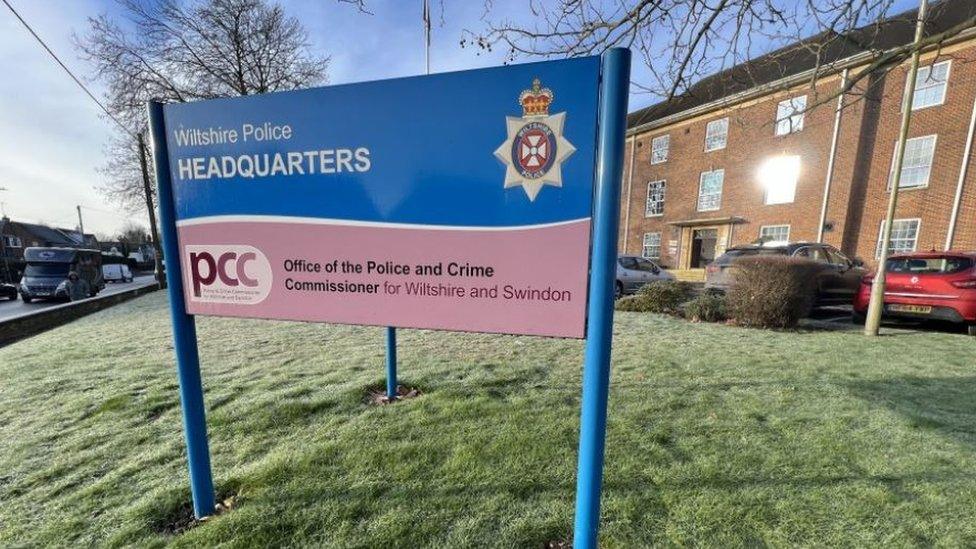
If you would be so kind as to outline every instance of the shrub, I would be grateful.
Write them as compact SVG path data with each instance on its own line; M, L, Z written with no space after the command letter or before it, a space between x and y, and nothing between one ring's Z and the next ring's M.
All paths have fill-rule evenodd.
M816 289L816 276L820 266L812 261L781 256L753 256L737 260L732 267L732 282L727 297L728 315L741 325L766 328L791 328L809 313L814 301Z
M688 319L693 321L708 322L720 322L727 319L727 309L726 298L723 294L708 292L702 294L683 305L684 316Z
M661 280L651 282L643 286L635 295L623 298L617 301L616 306L617 310L626 311L663 313L664 314L678 314L681 310L681 304L687 299L688 293L687 285L679 281Z

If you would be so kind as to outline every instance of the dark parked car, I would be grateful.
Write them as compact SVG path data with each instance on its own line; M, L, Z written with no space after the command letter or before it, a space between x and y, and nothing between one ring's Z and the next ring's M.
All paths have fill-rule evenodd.
M732 269L736 260L745 257L765 255L801 258L811 260L821 266L817 276L817 291L816 306L844 304L852 304L860 286L861 279L866 272L860 259L850 259L834 247L822 243L800 242L771 242L767 243L732 247L706 267L706 290L725 292L732 283Z
M12 284L0 283L0 298L6 298L12 300L16 300L18 297L18 291L16 286Z
M886 261L886 281L883 312L883 318L896 317L946 321L965 324L970 335L976 336L976 252L950 252L905 253L892 256ZM874 275L864 276L860 291L854 304L853 316L854 322L863 323L868 307Z

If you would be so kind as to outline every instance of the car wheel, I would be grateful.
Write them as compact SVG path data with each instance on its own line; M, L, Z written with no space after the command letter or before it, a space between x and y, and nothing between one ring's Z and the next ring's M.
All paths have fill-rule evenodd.
M615 288L614 295L615 299L620 299L623 295L623 286L621 282L617 281L615 284Z
M24 303L30 303L32 302L32 298L29 297L25 295L26 296L22 296L22 301L23 299Z
M854 310L851 317L853 323L856 324L861 325L865 324L866 319L866 315L858 312Z

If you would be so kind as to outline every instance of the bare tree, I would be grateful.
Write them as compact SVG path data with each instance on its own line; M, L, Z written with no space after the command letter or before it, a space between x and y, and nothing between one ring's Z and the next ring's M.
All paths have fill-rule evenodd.
M485 28L466 31L461 43L490 50L503 47L509 61L524 57L559 58L598 54L612 47L629 47L650 76L632 82L633 89L666 100L694 91L692 87L718 72L742 85L769 79L770 71L788 75L798 63L812 68L811 85L821 75L834 70L834 64L856 52L868 54L868 69L854 74L842 92L852 91L861 79L893 68L910 57L915 48L908 40L894 45L887 38L887 25L913 25L913 19L890 21L894 0L531 0L526 6L533 17L529 24L492 19L492 0L485 0ZM937 19L941 10L956 10L949 27L935 29L927 35L921 47L928 49L976 25L976 13L970 0L945 0L933 6L931 19ZM807 110L838 96L840 91L817 97Z
M123 23L104 14L90 18L88 33L74 39L81 56L94 66L94 79L106 84L106 108L130 130L122 133L107 146L107 160L102 169L106 183L99 190L133 210L144 207L146 200L137 145L133 135L146 132L145 105L151 99L179 102L228 96L247 95L307 87L325 82L329 58L312 53L304 26L294 17L288 16L280 6L263 0L117 0Z
M102 178L103 183L97 187L100 192L111 200L119 204L126 211L133 214L146 209L146 199L139 160L140 151L136 140L130 134L120 132L111 137L109 142L105 145L105 160L98 170ZM152 195L151 199L155 204L155 190L151 188ZM150 177L155 177L150 163ZM135 131L145 131L141 127ZM152 162L150 154L148 161Z
M145 227L139 224L131 222L127 222L116 237L117 240L131 246L137 246L141 244L145 244L151 241L149 234Z

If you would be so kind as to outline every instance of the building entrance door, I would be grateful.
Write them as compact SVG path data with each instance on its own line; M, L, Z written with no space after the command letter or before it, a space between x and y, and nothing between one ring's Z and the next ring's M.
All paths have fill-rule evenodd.
M717 229L697 229L693 231L690 268L704 268L715 259L715 252L718 235Z

